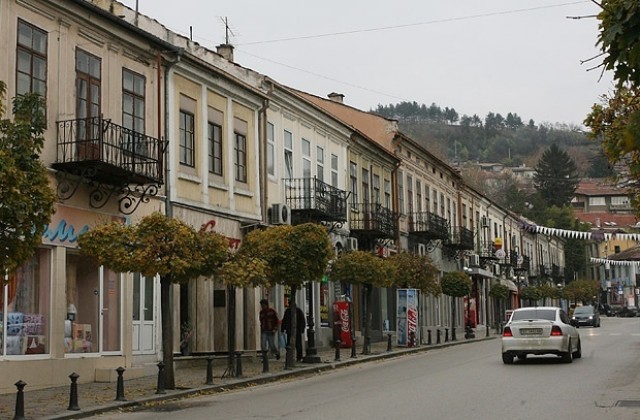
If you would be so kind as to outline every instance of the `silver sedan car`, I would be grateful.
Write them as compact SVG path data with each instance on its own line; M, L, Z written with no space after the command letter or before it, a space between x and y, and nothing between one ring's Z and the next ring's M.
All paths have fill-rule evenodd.
M530 354L535 355L552 354L561 356L564 362L571 363L575 357L576 359L581 357L581 342L577 329L571 325L568 316L560 307L526 307L514 310L508 322L504 328L502 338L502 359L505 364L512 364L515 356L519 359L524 359Z

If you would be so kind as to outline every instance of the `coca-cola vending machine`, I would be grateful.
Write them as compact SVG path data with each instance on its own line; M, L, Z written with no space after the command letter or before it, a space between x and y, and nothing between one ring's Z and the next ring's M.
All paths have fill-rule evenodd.
M418 319L418 301L419 289L397 289L397 345L411 347L417 345L419 340Z
M334 325L334 339L338 338L340 339L342 348L350 348L352 345L350 311L350 303L346 301L337 301L333 303Z

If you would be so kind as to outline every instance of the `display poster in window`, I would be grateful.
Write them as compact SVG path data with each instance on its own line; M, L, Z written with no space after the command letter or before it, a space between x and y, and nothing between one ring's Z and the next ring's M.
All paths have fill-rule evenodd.
M397 289L397 311L396 315L397 323L396 327L397 341L397 345L409 347L417 345L418 339L418 297L419 289Z

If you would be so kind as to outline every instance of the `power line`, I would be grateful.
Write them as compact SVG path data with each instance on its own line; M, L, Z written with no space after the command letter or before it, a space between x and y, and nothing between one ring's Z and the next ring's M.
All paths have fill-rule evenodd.
M495 16L521 13L538 10L554 8L583 3L587 3L589 1L583 0L555 5L543 6L529 8L487 13L467 16L450 18L414 23L389 26L337 32L275 39L250 42L238 44L244 46L270 43L285 42L289 41L329 37L362 33L373 32L397 29L419 26L431 25L436 24L457 21L461 21L477 19Z

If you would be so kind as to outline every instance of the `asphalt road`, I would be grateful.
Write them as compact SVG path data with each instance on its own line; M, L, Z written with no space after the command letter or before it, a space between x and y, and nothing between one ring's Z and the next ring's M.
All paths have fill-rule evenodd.
M570 364L565 364L555 357L534 356L511 365L504 365L500 358L500 339L435 350L391 360L368 363L310 377L221 394L195 398L164 404L134 413L110 414L101 417L111 419L173 419L177 418L202 419L314 419L323 420L337 418L353 420L366 419L479 419L496 420L570 418L585 420L620 419L639 419L640 413L640 318L602 318L602 328L579 328L584 356Z

